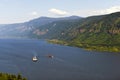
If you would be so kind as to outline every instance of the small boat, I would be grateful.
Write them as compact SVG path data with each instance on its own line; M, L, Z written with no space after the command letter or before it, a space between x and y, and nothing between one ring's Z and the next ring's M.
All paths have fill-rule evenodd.
M48 58L53 58L55 56L51 55L47 55Z
M37 62L38 60L36 56L35 56L32 58L33 62Z

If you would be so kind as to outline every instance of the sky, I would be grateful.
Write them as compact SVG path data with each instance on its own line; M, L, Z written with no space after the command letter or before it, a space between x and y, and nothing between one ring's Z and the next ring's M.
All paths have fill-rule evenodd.
M115 12L120 12L120 0L0 0L0 24L6 24L15 23L19 23L31 20L32 19L44 16L49 17L65 17L74 15L82 17L86 17L94 15L100 15L107 14Z

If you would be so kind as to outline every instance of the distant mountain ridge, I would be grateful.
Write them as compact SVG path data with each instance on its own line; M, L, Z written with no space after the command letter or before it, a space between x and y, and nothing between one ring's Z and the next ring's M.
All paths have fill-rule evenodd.
M107 51L120 52L120 12L115 12L117 13L106 14L108 15L93 16L85 18L84 18L77 20L71 20L63 21L65 20L59 21L58 21L48 24L41 26L38 28L36 28L36 32L34 32L32 33L36 36L33 37L49 39L54 39L56 44L56 39L57 40L64 41L68 43L68 45L80 47L84 47L85 48L94 50ZM59 42L59 41L57 42L58 44Z
M29 35L30 32L36 30L34 29L43 25L51 23L55 21L67 20L72 19L70 20L79 19L82 17L75 16L71 16L69 17L57 18L43 17L38 18L31 20L27 22L22 23L8 24L0 25L0 37L3 37L1 38L6 37L15 37L13 38L18 37L29 37L27 38L31 37Z
M92 16L84 18L79 17L75 16L66 17L60 18L56 18L42 17L32 20L29 21L24 23L16 24L5 25L0 27L0 36L4 36L25 37L29 38L46 39L50 39L59 40L65 42L67 42L68 45L80 47L84 47L84 48L97 50L104 51L112 51L116 52L120 51L120 12L117 12L113 13L104 15L96 16Z
M105 31L112 34L118 33L119 35L120 30L119 32L120 21L119 23L120 17L120 12L116 12L118 13L107 14L109 15L95 16L90 17L79 19L74 20L70 20L64 21L65 20L53 22L49 24L44 25L39 27L38 30L43 31L46 29L50 29L48 28L52 29L48 31L49 34L45 34L45 35L47 39L47 35L51 36L50 35L50 33L53 33L53 29L55 31L58 31L59 33L60 29L58 28L61 28L62 29L60 33L64 32L68 32L65 34L60 36L63 36L69 33L72 34L72 33L77 35L80 34L87 32L91 32L92 34L92 32L97 33ZM68 30L69 28L69 31L64 29L67 27ZM54 34L51 34L52 37ZM56 29L59 29L59 31L58 30ZM69 32L70 31L72 32ZM57 32L56 33L57 35Z

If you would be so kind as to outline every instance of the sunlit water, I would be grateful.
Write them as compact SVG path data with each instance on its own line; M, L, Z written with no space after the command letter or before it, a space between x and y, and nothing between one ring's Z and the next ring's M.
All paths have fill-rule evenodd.
M82 49L73 47L63 46L52 44L50 44L43 40L27 40L4 39L0 39L0 72L6 72L15 74L20 73L24 76L28 78L28 80L120 80L120 54L118 53L99 52L91 51L86 51ZM38 58L38 62L33 62L32 59L33 56L37 56ZM54 59L53 57L52 59L45 56L49 54L50 54L54 55Z

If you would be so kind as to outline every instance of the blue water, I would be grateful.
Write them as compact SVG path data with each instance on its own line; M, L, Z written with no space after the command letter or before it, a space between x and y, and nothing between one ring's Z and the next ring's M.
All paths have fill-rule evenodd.
M15 74L20 73L24 76L28 78L28 80L120 80L120 54L118 53L99 52L91 51L87 51L79 48L64 46L54 44L50 44L43 40L29 40L7 39L0 39L0 72L6 72ZM32 61L32 57L36 55L38 58L38 62L34 62ZM55 55L54 56L54 58L52 59L45 57L49 54Z

